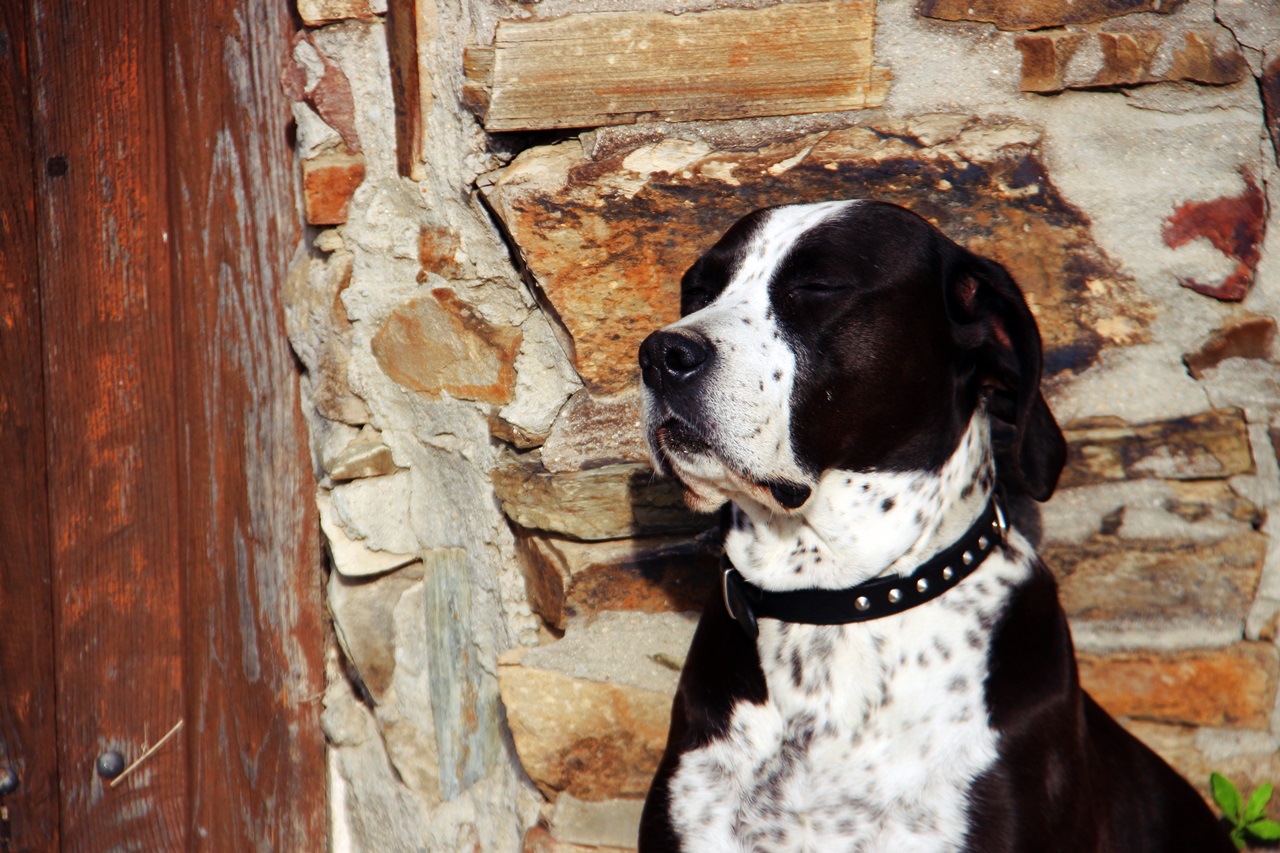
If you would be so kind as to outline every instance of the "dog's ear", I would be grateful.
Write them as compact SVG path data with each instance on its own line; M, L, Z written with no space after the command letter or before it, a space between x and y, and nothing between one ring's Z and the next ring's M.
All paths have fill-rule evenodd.
M1042 344L1036 323L1017 284L1000 264L960 249L947 266L948 307L958 345L972 357L978 380L988 397L988 412L1011 426L1006 462L1015 470L1003 472L1037 501L1047 500L1053 492L1066 459L1066 444L1061 430L1040 391L1042 364Z

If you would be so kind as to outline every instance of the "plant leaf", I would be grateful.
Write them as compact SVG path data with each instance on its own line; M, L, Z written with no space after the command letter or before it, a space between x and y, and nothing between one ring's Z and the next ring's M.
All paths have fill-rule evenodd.
M1214 799L1229 820L1236 824L1241 824L1241 796L1235 785L1229 779L1214 771L1210 777L1211 786Z
M1261 819L1253 822L1246 826L1247 831L1260 840L1269 841L1280 840L1280 824L1275 821L1267 819Z
M1230 832L1230 838L1237 850L1243 850L1245 846L1245 841L1243 835L1243 826L1237 826Z
M1244 810L1243 819L1244 823L1250 823L1262 817L1264 810L1272 795L1273 788L1272 783L1268 782L1261 785L1253 791Z

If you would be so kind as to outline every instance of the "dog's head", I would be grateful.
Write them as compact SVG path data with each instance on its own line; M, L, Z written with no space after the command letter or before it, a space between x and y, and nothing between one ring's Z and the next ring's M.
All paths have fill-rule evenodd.
M681 480L691 507L709 511L729 499L747 498L790 512L804 505L823 471L935 471L951 455L979 405L1012 427L1009 469L999 473L1040 501L1051 495L1065 459L1065 441L1040 393L1041 345L1035 322L1017 285L1000 265L959 247L923 219L895 205L867 200L765 208L742 219L687 271L681 283L681 319L648 337L640 347L646 432L656 466Z

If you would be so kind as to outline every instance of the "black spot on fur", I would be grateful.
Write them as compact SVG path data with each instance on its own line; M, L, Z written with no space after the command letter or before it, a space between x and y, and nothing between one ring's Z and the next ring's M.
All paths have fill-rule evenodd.
M895 506L895 502L892 496L884 499L881 505L881 510L886 513L892 510Z

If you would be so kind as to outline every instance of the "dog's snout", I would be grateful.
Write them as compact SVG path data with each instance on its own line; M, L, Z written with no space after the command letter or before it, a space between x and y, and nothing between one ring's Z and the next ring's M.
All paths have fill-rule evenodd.
M705 370L709 363L712 350L711 344L700 336L685 332L658 331L648 336L640 347L639 359L645 384L656 389L669 382L686 383L694 379Z

